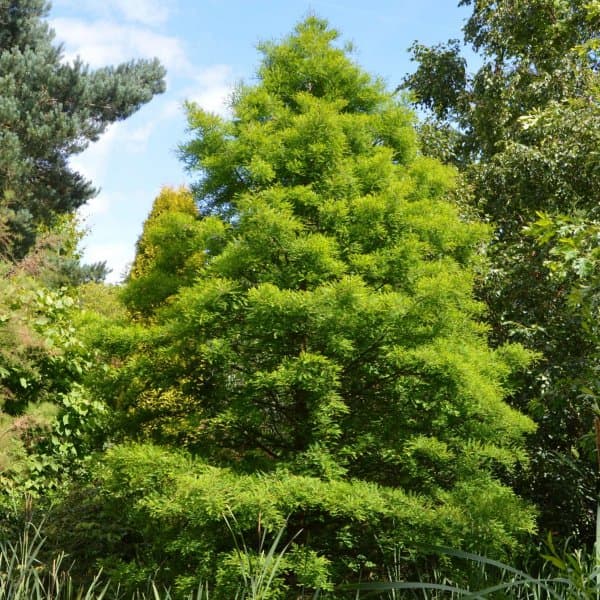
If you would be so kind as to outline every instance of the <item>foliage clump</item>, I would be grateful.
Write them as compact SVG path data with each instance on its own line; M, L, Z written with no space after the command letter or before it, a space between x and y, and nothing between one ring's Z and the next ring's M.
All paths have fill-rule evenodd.
M0 505L8 501L13 494L19 500L24 493L37 494L60 485L79 467L82 460L96 447L103 434L100 423L107 414L103 403L93 399L82 386L85 371L90 367L93 357L80 338L72 320L77 309L73 296L66 291L49 289L22 272L12 272L13 265L0 263L4 276L0 284L0 480L3 486Z
M514 483L517 489L541 508L541 529L577 539L579 544L593 544L595 533L598 472L593 430L598 400L598 338L596 329L595 294L575 297L571 292L583 284L581 292L594 287L593 260L585 259L598 224L599 154L600 113L598 109L600 12L597 3L577 0L462 0L460 4L472 8L464 30L464 43L479 52L482 64L470 73L457 40L431 48L418 43L412 47L418 69L404 81L419 105L429 110L429 118L421 127L424 152L459 165L464 181L461 192L464 204L479 211L494 227L494 239L488 250L492 265L478 295L487 303L492 345L514 340L539 353L540 359L528 372L510 402L536 419L538 432L529 438L530 469L518 475Z
M43 19L49 11L47 0L0 0L0 132L0 252L21 259L33 245L40 226L52 225L59 215L72 213L96 193L91 183L69 166L69 158L85 149L89 143L97 140L109 124L127 118L156 94L164 91L164 70L157 60L139 60L91 71L79 58L70 64L64 61L61 47L53 43L54 33Z
M106 366L87 377L88 384L120 414L121 434L142 444L114 448L100 462L94 478L65 502L68 533L78 518L87 534L100 536L87 551L92 562L109 549L108 571L135 585L160 565L166 583L184 576L182 570L224 569L233 548L223 529L222 513L231 510L247 535L258 519L276 528L286 519L308 533L293 543L314 562L321 582L377 575L375 565L395 544L445 543L503 556L518 548L521 537L533 530L533 511L500 481L524 460L522 437L534 429L532 422L504 402L517 373L532 357L518 344L488 349L482 305L473 298L473 283L483 264L479 250L489 234L486 226L464 219L448 197L455 186L455 170L419 153L412 112L377 80L362 71L337 44L338 34L323 21L310 16L281 42L263 44L257 85L240 87L232 99L232 118L227 120L188 104L191 138L181 149L183 160L199 178L193 188L199 214L184 191L163 190L140 238L135 265L122 293L134 321L87 314L87 336L105 356ZM287 583L302 579L297 569L289 572ZM413 565L428 564L422 555ZM101 531L108 521L115 530Z

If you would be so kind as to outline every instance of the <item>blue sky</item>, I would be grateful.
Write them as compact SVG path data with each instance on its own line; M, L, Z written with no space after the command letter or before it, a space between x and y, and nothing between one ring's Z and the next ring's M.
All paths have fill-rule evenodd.
M177 145L186 139L183 100L194 100L206 109L226 115L228 97L234 85L241 81L252 83L259 59L255 46L259 40L282 38L292 30L297 21L310 13L326 18L342 35L342 40L353 42L356 48L355 60L371 73L382 76L393 89L411 68L407 47L416 39L425 43L436 43L459 35L469 11L457 7L457 0L209 0L54 0L49 19L59 41L64 45L65 60L69 60L78 55L93 68L137 58L158 56L167 69L167 93L157 97L128 120L111 126L101 139L72 161L101 191L80 212L89 231L83 243L85 260L94 262L105 259L113 271L108 280L118 282L133 258L137 238L154 199L163 185L179 185L191 181L177 158Z

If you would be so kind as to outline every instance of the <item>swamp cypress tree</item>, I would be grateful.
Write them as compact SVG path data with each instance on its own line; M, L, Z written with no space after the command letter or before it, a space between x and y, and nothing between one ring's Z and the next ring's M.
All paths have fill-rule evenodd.
M479 250L487 235L486 225L464 221L448 196L454 185L455 170L418 154L413 115L384 85L361 70L337 44L337 32L312 16L280 43L264 43L257 84L238 88L229 120L188 105L191 139L181 148L186 164L200 177L194 187L199 215L171 201L171 210L149 219L138 248L135 276L126 284L125 295L137 319L133 325L113 324L105 317L88 317L88 336L97 331L96 346L110 357L110 367L98 375L95 388L123 415L124 432L144 445L114 447L98 465L92 482L82 495L103 524L108 518L122 534L109 548L122 562L118 573L142 573L160 563L165 581L193 587L190 570L209 578L217 571L235 584L232 544L221 515L233 511L243 533L252 539L257 519L273 531L289 517L290 532L303 531L289 549L297 558L284 568L292 598L294 585L317 586L310 566L318 563L321 582L384 576L377 568L399 547L413 553L415 567L430 566L423 546L443 543L501 556L518 548L520 538L533 530L533 511L498 479L523 459L522 437L534 428L530 420L504 403L514 372L527 364L531 356L518 345L488 348L481 304L473 298L473 282L482 263ZM138 318L145 288L138 283L151 275L154 289L172 291ZM76 493L65 514L77 516L82 496ZM81 529L90 541L94 527L85 522ZM216 597L231 598L234 592L216 590ZM71 522L61 528L68 533L80 526ZM163 261L172 246L177 260Z

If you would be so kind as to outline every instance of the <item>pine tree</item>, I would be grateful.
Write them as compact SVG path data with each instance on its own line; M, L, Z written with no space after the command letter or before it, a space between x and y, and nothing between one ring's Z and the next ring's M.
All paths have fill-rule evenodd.
M72 64L64 63L61 48L53 43L54 34L44 20L48 12L46 0L0 0L0 220L11 235L2 237L2 253L20 259L31 246L39 224L52 224L56 215L73 211L96 193L92 185L68 165L69 158L85 149L90 141L95 141L110 123L126 118L156 94L164 91L164 71L157 60L142 60L92 71L78 59Z

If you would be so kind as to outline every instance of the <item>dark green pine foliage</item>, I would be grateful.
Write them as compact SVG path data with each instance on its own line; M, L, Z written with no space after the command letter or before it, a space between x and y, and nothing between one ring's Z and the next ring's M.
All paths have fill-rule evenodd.
M175 206L146 225L139 277L172 278L169 264L182 266L182 285L159 303L144 307L146 320L127 327L90 317L85 329L113 359L93 385L121 411L130 437L187 450L195 457L194 468L177 453L141 447L115 449L100 468L90 499L109 498L99 514L119 505L116 528L133 533L113 549L125 562L133 554L170 565L172 575L194 559L205 566L226 550L221 515L229 505L250 532L258 519L278 523L289 513L291 526L305 529L300 542L327 556L338 581L379 560L380 544L443 543L499 553L516 548L522 535L532 530L532 512L496 476L512 470L523 457L522 437L533 428L530 420L504 403L515 370L523 368L531 357L518 345L488 349L481 304L474 300L472 291L487 227L463 220L446 195L455 186L455 171L417 153L413 114L382 85L358 68L336 44L337 33L320 20L310 17L282 42L261 44L263 56L256 86L242 86L235 95L229 121L189 104L191 140L181 148L186 164L201 176L195 187L201 214L193 224L188 211ZM184 223L194 247L193 260L162 261L168 243L180 254L189 246L172 233L174 223ZM165 479L148 475L145 464L181 464ZM135 312L143 301L135 302L136 278L124 290ZM210 549L205 540L218 539ZM157 457L139 462L140 455Z
M91 184L69 166L69 158L85 149L90 141L95 141L110 123L128 117L157 93L164 91L164 70L156 60L143 60L92 71L79 60L70 65L63 62L61 48L53 43L53 33L43 19L48 14L48 3L44 0L0 0L0 196L1 220L12 235L3 238L3 253L19 259L31 247L39 224L51 224L56 215L73 211L94 195L95 191Z
M600 135L598 38L600 33L600 10L597 3L577 0L461 0L473 9L464 29L464 42L479 52L483 63L477 71L469 74L458 41L431 48L417 44L413 47L418 69L405 80L419 104L431 110L429 122L423 126L426 152L459 164L465 177L464 196L494 224L496 235L489 251L493 268L480 292L488 307L494 345L517 340L544 356L528 374L512 403L533 416L539 425L536 435L530 438L531 470L516 480L521 491L540 506L542 535L551 530L590 545L594 542L598 477L597 461L592 432L598 394L598 338L577 301L572 302L571 289L587 266L578 261L568 276L556 277L549 268L555 260L549 239L571 238L573 232L567 226L562 234L548 225L555 217L581 230L586 222L597 222L600 181L600 156L597 151ZM577 249L572 246L566 264L577 257ZM547 216L531 229L541 210ZM541 232L539 241L531 234Z

